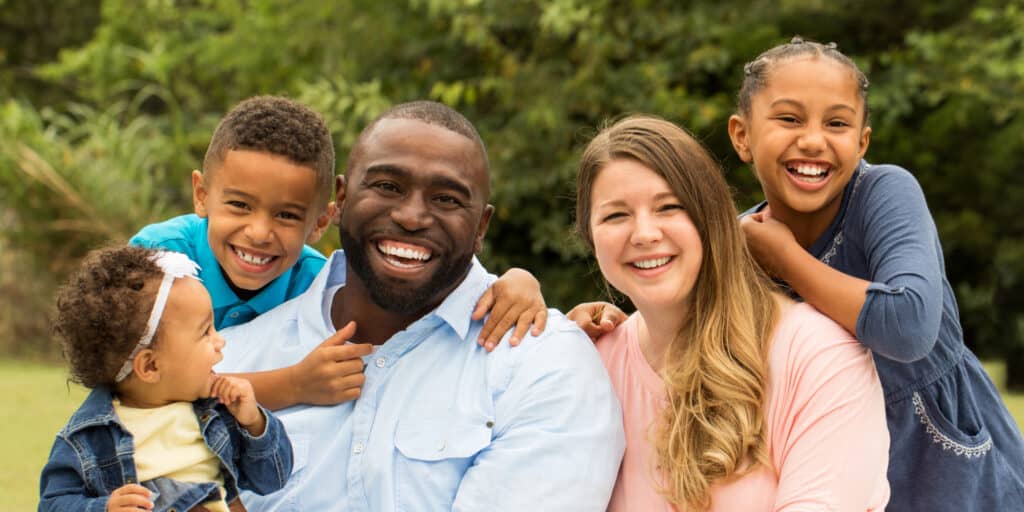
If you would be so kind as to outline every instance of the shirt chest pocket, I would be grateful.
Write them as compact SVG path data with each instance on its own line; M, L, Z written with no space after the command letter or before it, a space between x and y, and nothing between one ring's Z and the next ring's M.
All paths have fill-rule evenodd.
M486 420L472 420L467 418L453 417L445 420L403 420L397 425L394 441L398 455L395 462L395 502L400 510L420 510L449 509L464 475L472 464L476 455L491 443L491 424Z

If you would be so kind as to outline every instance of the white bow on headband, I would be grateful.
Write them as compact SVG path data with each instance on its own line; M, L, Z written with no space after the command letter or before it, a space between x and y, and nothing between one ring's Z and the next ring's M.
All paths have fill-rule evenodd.
M115 382L120 382L132 373L132 362L135 356L144 348L151 344L166 305L171 287L175 279L188 277L200 280L198 276L199 266L185 255L181 253L166 251L159 251L150 258L164 273L151 313L147 322L146 330L115 377Z

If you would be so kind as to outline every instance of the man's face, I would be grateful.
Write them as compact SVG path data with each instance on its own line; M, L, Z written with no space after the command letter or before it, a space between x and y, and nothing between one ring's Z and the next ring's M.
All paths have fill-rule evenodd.
M407 119L383 119L363 141L347 175L339 178L337 195L341 213L339 229L348 264L378 306L392 312L404 314L424 312L436 306L461 282L468 270L472 256L480 249L493 209L487 202L489 193L488 178L483 156L474 142L462 135L442 127Z

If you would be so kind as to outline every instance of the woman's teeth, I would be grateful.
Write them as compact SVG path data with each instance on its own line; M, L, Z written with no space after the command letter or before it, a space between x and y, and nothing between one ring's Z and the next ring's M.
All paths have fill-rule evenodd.
M636 261L631 263L634 267L642 269L650 269L654 268L659 267L667 263L671 258L670 256L663 257L654 259Z

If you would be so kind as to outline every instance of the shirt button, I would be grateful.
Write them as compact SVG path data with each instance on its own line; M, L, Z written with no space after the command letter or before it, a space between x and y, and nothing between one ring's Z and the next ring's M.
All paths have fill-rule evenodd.
M239 315L239 313L237 312L232 312L230 315L231 318L237 318Z
M364 449L364 445L361 443L357 443L353 448L353 454L357 455L362 453Z
M386 364L386 359L382 357L375 359L375 365L379 368L383 368Z

